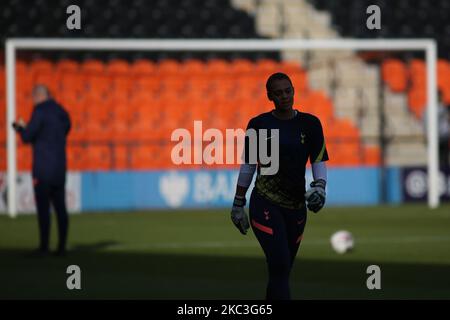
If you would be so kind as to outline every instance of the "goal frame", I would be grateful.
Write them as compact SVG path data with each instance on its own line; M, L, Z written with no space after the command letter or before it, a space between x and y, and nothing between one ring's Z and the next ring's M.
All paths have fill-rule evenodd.
M296 50L331 50L412 51L425 51L426 67L426 84L428 116L427 121L427 148L428 194L428 204L430 208L437 208L440 202L438 186L439 170L438 130L437 107L437 42L433 39L236 39L230 40L214 39L105 39L23 38L10 38L5 40L6 89L7 103L6 107L7 167L7 175L8 197L7 209L10 217L17 217L16 190L17 167L16 160L16 144L15 133L11 125L16 117L16 78L15 67L17 50L89 50L102 51L106 50L127 51L261 51Z

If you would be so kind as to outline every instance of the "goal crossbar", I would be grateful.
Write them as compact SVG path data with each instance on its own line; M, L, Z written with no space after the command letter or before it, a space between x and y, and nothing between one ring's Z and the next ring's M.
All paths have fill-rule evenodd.
M42 38L10 38L5 41L6 53L6 66L7 100L6 114L7 126L7 159L8 213L11 217L15 217L17 213L16 194L16 179L17 175L15 134L11 124L15 120L16 114L15 66L17 50L96 50L139 51L267 51L292 50L359 50L382 51L386 50L419 51L425 51L426 67L426 86L427 98L426 102L428 110L427 127L428 154L427 159L428 181L428 204L430 208L436 208L439 204L438 178L439 174L438 156L437 81L437 45L435 39L235 39L231 40L217 39L188 39L184 40L174 39L76 39Z

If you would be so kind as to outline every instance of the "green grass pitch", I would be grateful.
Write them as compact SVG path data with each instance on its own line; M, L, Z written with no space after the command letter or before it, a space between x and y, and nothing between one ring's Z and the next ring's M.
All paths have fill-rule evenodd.
M230 222L228 210L187 210L180 211L125 212L111 213L85 213L71 216L69 237L70 251L68 257L53 257L35 258L27 256L28 251L37 245L37 221L34 215L19 216L16 220L0 215L0 298L81 299L264 299L266 283L266 267L263 254L252 232L243 237ZM310 213L303 241L291 275L291 289L293 299L450 299L450 207L448 203L436 210L429 210L425 205L413 205L373 207L327 208L317 214ZM333 252L329 243L330 234L344 228L354 234L356 245L353 252L341 256ZM67 266L77 264L81 269L81 290L66 289ZM367 267L373 264L381 267L381 290L367 290ZM56 243L56 220L52 216L52 248Z

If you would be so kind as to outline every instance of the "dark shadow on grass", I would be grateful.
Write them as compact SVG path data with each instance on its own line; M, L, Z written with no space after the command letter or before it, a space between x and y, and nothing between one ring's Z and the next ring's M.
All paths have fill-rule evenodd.
M244 299L264 299L266 276L265 262L263 258L168 254L112 251L74 250L65 257L48 257L36 260L24 257L25 250L4 250L0 251L0 299ZM298 257L292 274L291 283L292 295L294 299L450 299L450 267L446 265L429 265L390 263L379 264L382 274L382 290L368 290L366 286L367 275L366 268L370 263L364 261L308 260ZM74 264L81 268L81 290L70 290L66 289L67 267Z
M103 241L95 243L89 244L76 244L72 246L70 250L73 252L82 251L97 251L109 248L109 247L118 245L121 243L120 242L112 240L108 241Z

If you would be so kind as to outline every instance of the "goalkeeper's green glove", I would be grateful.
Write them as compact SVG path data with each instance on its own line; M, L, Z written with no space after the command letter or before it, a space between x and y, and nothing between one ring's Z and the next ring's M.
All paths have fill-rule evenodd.
M326 185L326 181L322 179L318 179L318 180L313 181L310 185L311 188L305 193L305 198L307 202L307 205L308 209L316 213L317 212L324 206L326 197L325 187Z
M243 197L235 196L231 213L231 219L234 224L243 235L245 235L250 226L249 223L248 217L244 209L245 203L246 205L246 201L245 197Z

